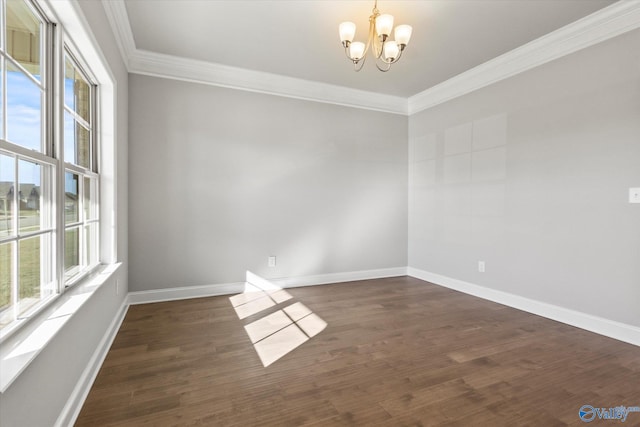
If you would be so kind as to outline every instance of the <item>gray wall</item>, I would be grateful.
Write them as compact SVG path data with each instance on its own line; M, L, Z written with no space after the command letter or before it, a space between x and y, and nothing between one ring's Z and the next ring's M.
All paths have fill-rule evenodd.
M410 152L410 206L409 265L419 269L640 327L640 205L628 203L628 188L640 185L640 31L635 31L581 51L410 117L409 124ZM479 260L486 261L486 273L478 273Z
M407 266L407 187L408 183L407 118L402 116L132 74L130 78L130 237L130 291L243 281L246 269L272 278L334 273ZM268 255L277 255L277 267L267 268Z
M117 164L116 184L117 190L117 258L123 265L112 279L103 285L65 325L29 366L0 397L0 425L4 427L36 427L53 426L102 338L115 317L127 292L127 121L128 117L127 104L128 84L127 75L102 6L101 2L79 2L82 10L117 80ZM119 280L120 292L116 296L115 279Z

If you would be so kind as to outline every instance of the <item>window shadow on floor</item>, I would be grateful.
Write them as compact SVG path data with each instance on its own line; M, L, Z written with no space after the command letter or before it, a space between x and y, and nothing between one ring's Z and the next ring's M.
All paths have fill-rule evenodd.
M241 321L267 310L282 305L280 309L244 325L246 331L265 368L270 365L324 330L327 325L325 321L300 302L293 302L293 298L287 291L267 280L248 271L247 270L245 288L243 293L230 297L230 301Z

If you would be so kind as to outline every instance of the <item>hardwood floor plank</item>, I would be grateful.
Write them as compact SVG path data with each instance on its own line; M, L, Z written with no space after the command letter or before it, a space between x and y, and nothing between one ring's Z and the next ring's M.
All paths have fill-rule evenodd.
M214 297L131 306L78 417L77 426L294 426L303 425L324 426L362 425L399 426L583 426L577 412L583 404L603 407L640 406L640 348L507 307L407 277L402 277L286 290L291 299L277 298L273 305L240 320L232 304L247 298ZM244 326L298 303L314 315L308 339L265 368ZM640 425L640 414L631 413L625 425ZM259 334L253 336L258 343L267 338Z

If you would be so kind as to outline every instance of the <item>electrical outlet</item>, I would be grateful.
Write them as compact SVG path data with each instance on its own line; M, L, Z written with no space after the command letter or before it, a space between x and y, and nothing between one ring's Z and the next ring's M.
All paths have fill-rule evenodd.
M478 271L482 273L486 272L485 271L485 262L483 261L479 261L478 264Z
M630 188L629 191L629 203L640 203L640 188Z
M276 265L276 256L269 256L268 259L268 267L275 267Z

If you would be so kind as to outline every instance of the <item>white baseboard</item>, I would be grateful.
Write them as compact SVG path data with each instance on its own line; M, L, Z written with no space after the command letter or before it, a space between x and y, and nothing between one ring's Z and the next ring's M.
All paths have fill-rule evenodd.
M128 298L125 297L116 315L111 323L93 354L59 416L55 424L56 427L60 427L73 426L87 397L115 337L123 321L129 306Z
M158 289L145 291L129 292L129 303L133 305L186 299L225 295L242 293L244 289L244 282L237 282L235 283L230 283L194 286L168 288L164 289Z
M180 287L134 292L129 293L129 304L138 304L215 296L239 294L244 291L245 282L234 282L236 283L217 284L187 287ZM267 279L272 283L280 287L285 288L320 285L334 283L402 276L408 275L406 267L391 268L316 275L274 279Z
M386 278L403 276L407 275L407 267L390 268L370 270L366 270L351 272L335 273L316 275L292 277L291 278L269 279L269 281L283 288L287 288L320 285L345 282Z
M445 276L410 267L406 269L408 275L425 281L508 306L586 330L621 341L640 346L640 328L635 326L619 322L550 304L501 291L496 290Z

